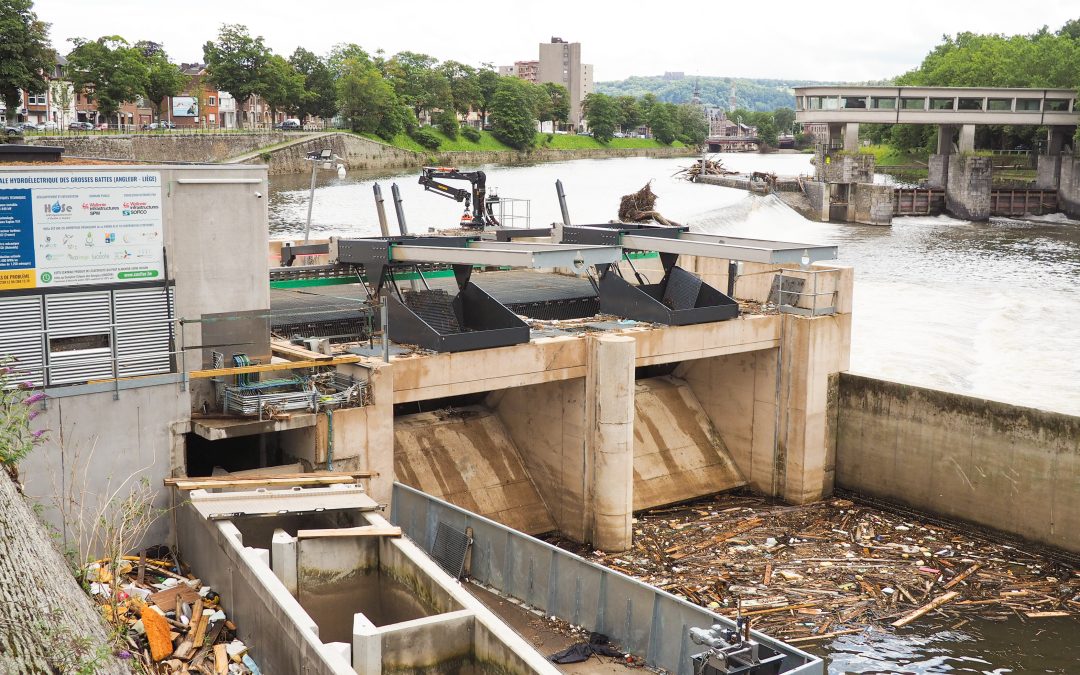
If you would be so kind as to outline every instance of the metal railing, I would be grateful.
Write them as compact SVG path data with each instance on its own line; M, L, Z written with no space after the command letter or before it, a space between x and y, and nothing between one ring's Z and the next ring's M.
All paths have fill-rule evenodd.
M776 290L778 311L805 316L822 316L835 314L840 270L833 269L789 270L779 269L777 275L778 282ZM819 281L820 275L834 275L832 290L819 290L827 286ZM810 285L810 291L806 290L806 285Z
M690 675L694 672L691 655L704 650L690 642L690 628L705 628L718 623L733 629L734 621L616 571L588 561L576 555L400 483L393 484L391 520L420 547L430 553L440 522L464 533L470 527L473 540L471 561L468 573L475 581L539 610L608 637L624 651L644 658L648 666L679 675ZM821 659L754 631L755 640L785 655L781 672L785 675L822 675L825 667Z
M496 218L501 226L511 228L529 228L531 223L531 200L511 197L500 197L495 204Z

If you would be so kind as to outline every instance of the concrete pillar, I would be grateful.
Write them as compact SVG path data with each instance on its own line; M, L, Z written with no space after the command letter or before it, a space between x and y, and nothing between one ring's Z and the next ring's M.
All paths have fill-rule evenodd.
M990 157L953 155L949 158L948 181L946 188L946 210L956 217L973 221L987 221L990 215L990 195L992 184L992 165Z
M590 337L585 388L586 422L585 428L586 498L588 537L594 547L606 551L622 551L630 548L632 539L634 408L636 341L629 336L606 336Z
M975 124L965 124L960 127L958 144L958 148L961 153L967 153L974 152L975 148Z
M378 475L369 480L367 489L370 496L380 504L390 504L393 484L395 480L394 459L394 423L393 410L394 388L393 370L391 364L381 362L370 369L370 381L372 389L372 405L368 407L366 461L366 470L376 471Z
M352 667L359 675L382 675L382 651L381 636L378 628L362 613L354 614L352 654Z
M848 122L845 126L843 136L844 146L844 150L854 152L858 150L859 146L859 123L853 122Z
M1058 190L1059 202L1059 209L1069 217L1075 219L1080 218L1080 156L1069 154L1065 154L1061 156L1060 183Z
M1046 151L1048 155L1059 155L1072 138L1075 128L1073 127L1050 126L1047 132L1047 149Z
M254 547L245 547L245 550L252 554L254 558L264 565L268 568L270 567L270 551L269 549Z
M832 493L834 470L834 441L830 438L828 417L829 407L830 375L848 369L851 326L850 308L837 306L838 314L818 317L805 317L793 314L783 314L781 357L780 415L774 469L775 494L797 505L818 500Z
M295 597L297 593L297 539L281 529L275 529L272 536L271 553L271 564L273 572L282 582L286 589Z
M844 123L838 123L830 122L828 125L828 133L826 147L831 148L835 145L837 145L841 142L844 128Z
M1051 190L1058 190L1060 182L1060 174L1062 163L1062 155L1059 153L1055 154L1038 155L1037 160L1037 171L1035 183L1036 188Z
M930 156L928 160L928 175L927 186L934 188L946 188L948 181L949 155L938 153Z
M955 140L959 128L955 125L938 125L937 154L946 155L954 154L956 150Z

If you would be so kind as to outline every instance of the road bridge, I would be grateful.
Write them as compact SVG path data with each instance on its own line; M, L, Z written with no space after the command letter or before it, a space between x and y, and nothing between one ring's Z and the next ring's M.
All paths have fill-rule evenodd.
M1080 119L1076 89L906 87L824 86L795 88L796 122L829 124L829 144L836 147L842 137L844 149L855 150L858 145L858 124L863 123L894 124L935 124L940 126L938 154L951 154L953 143L960 152L974 151L974 129L976 125L1024 125L1045 126L1049 128L1048 154L1058 154L1067 143Z

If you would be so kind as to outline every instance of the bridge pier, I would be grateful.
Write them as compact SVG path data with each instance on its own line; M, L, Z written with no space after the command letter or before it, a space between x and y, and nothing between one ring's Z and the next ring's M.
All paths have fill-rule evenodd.
M975 148L975 124L969 124L957 125L949 124L938 125L938 135L937 154L949 155L955 152L973 152Z
M842 141L844 151L854 152L858 150L859 144L859 123L855 122L850 122L846 123L829 123L829 132L828 147L831 148L837 145L837 141Z
M1037 170L1035 184L1035 188L1054 190L1059 189L1062 163L1062 156L1059 152L1054 154L1042 155L1037 156Z
M992 165L990 157L970 156L956 154L948 157L948 179L945 186L946 194L946 208L949 213L959 218L972 221L985 221L989 219L991 210Z
M1060 156L1060 182L1058 190L1059 208L1070 218L1080 218L1080 156L1070 153L1066 153Z

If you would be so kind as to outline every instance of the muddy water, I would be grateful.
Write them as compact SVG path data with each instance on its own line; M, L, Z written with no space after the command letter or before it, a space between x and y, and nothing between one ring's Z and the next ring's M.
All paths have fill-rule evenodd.
M361 612L375 625L380 627L433 615L434 611L418 599L410 588L388 575L376 571L366 574L360 574L340 583L321 586L313 591L301 587L298 597L300 604L319 627L320 638L324 642L341 642L352 643L353 615Z
M891 228L809 222L773 197L759 197L734 189L688 183L671 176L690 159L630 159L576 161L528 166L483 166L500 195L530 199L533 225L547 224L560 218L554 185L557 178L564 182L573 223L603 222L615 217L620 196L636 190L649 180L660 198L656 207L666 216L707 232L838 245L842 262L856 266L851 369L868 375L1080 415L1080 330L1075 326L1080 307L1080 223L1054 217L1028 221L996 219L979 225L946 217L901 218ZM816 648L831 659L830 673L1080 673L1080 621L1014 619L1003 623L975 621L955 629L928 621L907 629L868 637L846 636ZM422 191L415 170L388 175L320 176L311 224L315 236L379 234L371 187L376 180L382 183L393 228L389 184L400 184L410 232L455 226L462 210L457 203ZM273 177L270 198L271 237L290 240L302 235L307 206L308 176ZM725 165L739 171L764 170L788 176L812 172L806 155L722 155Z

